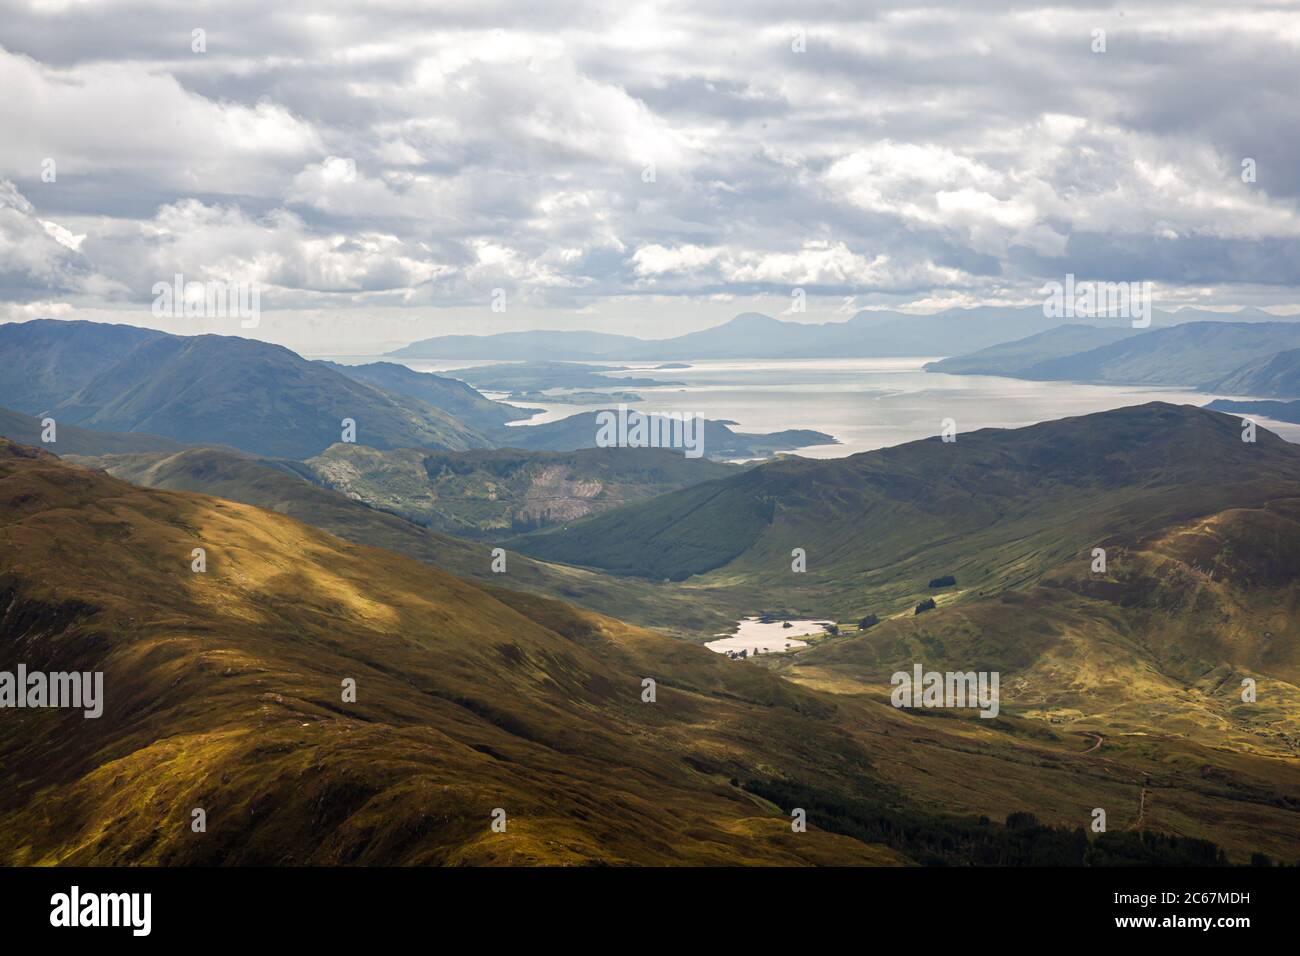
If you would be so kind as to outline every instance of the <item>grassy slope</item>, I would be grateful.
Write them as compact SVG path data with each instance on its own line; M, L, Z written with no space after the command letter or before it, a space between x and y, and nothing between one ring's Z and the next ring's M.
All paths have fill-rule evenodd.
M106 712L97 722L58 710L10 712L0 724L0 758L7 780L0 802L0 859L7 863L566 863L590 861L658 863L856 863L897 861L894 853L819 831L792 835L787 818L727 784L729 776L790 774L809 780L855 779L868 786L866 753L828 718L834 711L814 695L753 669L736 668L700 649L550 602L514 595L515 608L474 586L395 554L351 545L280 515L206 496L144 490L5 442L0 448L0 586L5 636L0 665L105 671ZM660 678L657 704L640 702L641 678L652 673ZM493 807L506 808L511 824L503 836L488 828ZM207 548L208 572L190 573L190 548ZM207 809L208 832L196 835L189 827L192 807ZM358 703L340 704L340 681L357 680Z
M226 451L202 448L175 454L106 455L97 457L73 456L72 460L146 487L206 493L276 511L352 542L385 548L479 583L501 585L567 601L648 626L694 634L716 632L731 620L718 610L718 599L705 591L677 592L649 582L618 578L587 570L537 561L515 552L508 553L505 575L492 573L490 551L495 541L471 542L430 530L303 480L300 463L261 461Z
M1077 788L1108 809L1112 824L1132 825L1141 786L1149 789L1145 825L1171 833L1215 836L1243 854L1248 844L1290 862L1296 858L1296 825L1300 815L1300 597L1300 495L1248 509L1234 508L1177 525L1109 552L1107 574L1093 574L1085 555L1048 573L1039 585L914 616L902 613L861 634L824 642L798 655L766 661L776 670L807 686L882 702L888 699L890 674L921 662L927 670L999 670L1002 714L992 725L1026 719L1051 736L1078 736L1080 753L1100 737L1104 744L1077 762L1084 778L1045 799L1050 804ZM941 780L917 778L937 803L952 799ZM1205 814L1229 814L1242 830L1237 842L1222 835L1227 825ZM1258 702L1241 701L1244 677L1257 680ZM908 771L881 766L884 777L903 782ZM1029 783L1041 795L1047 775ZM1107 784L1128 783L1107 796Z
M1046 702L1016 696L1015 679L1033 672L1033 647L1008 660L1004 716L995 721L899 712L883 702L872 642L902 625L888 620L859 640L828 642L814 653L741 664L541 597L461 583L387 552L350 546L283 517L202 496L145 491L8 446L0 468L0 578L7 648L48 667L105 667L111 711L94 726L66 714L28 712L0 725L0 760L12 783L0 801L0 850L10 862L746 862L884 862L893 854L826 837L794 843L779 809L727 784L728 779L782 780L835 801L867 796L913 813L1034 814L1054 826L1086 826L1093 806L1105 806L1115 832L1135 824L1142 791L1148 790L1146 823L1171 833L1216 839L1239 861L1258 849L1289 860L1300 856L1297 761L1274 756L1282 742L1239 718L1246 737L1213 745L1185 732L1117 735L1141 708L1113 716L1085 692L1076 699L1093 710L1060 726L1034 712ZM919 618L966 659L953 636L971 604ZM1031 636L1053 613L989 614L989 631L1014 620ZM512 815L509 839L487 832L486 813L500 805ZM210 549L207 576L188 573L189 549L199 539ZM359 679L360 704L339 705L336 691L342 675ZM1148 547L1174 549L1193 565L1207 560L1187 538ZM209 833L200 837L186 828L193 805L209 809ZM660 679L660 703L639 704L640 677ZM1086 753L1083 727L1107 734L1102 750ZM1060 581L1050 588L1073 601L1091 600ZM765 667L782 668L807 690L767 674ZM1280 589L1289 571L1280 563L1270 587ZM1277 711L1274 686L1261 682L1265 700ZM1116 575L1136 566L1118 552ZM1279 632L1278 649L1296 642Z

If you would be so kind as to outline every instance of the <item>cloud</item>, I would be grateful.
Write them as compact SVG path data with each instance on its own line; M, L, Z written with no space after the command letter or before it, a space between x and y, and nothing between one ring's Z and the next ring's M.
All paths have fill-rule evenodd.
M1098 279L1153 279L1181 300L1212 304L1300 300L1300 107L1290 66L1300 50L1300 11L1263 2L1220 8L1158 0L1140 10L976 3L920 8L902 4L662 2L653 11L604 0L535 4L489 0L441 4L437 19L415 0L374 5L233 3L203 10L150 0L119 6L10 2L0 60L0 174L11 182L0 203L0 301L137 302L170 274L263 282L266 309L474 308L505 287L514 303L584 315L618 313L609 303L653 300L669 324L682 315L804 286L832 313L850 296L899 305L1017 300L1066 270ZM207 29L207 53L191 52L190 30ZM1106 30L1106 52L1092 52L1096 29ZM42 180L43 160L55 160L57 180ZM1245 158L1258 169L1253 183L1240 176Z

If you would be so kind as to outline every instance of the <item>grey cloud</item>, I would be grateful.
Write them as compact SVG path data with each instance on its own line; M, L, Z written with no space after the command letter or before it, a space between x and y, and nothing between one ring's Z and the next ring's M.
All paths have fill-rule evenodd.
M58 293L142 298L159 272L237 273L266 282L269 308L439 307L475 303L500 284L533 303L568 309L617 298L781 295L802 275L811 294L872 296L1017 294L1063 272L1214 288L1230 301L1257 301L1264 287L1293 302L1300 234L1300 104L1292 94L1300 12L1258 3L1229 11L1207 4L1153 3L1138 11L988 1L921 9L892 3L663 3L646 13L619 3L471 2L367 6L335 0L303 5L240 1L215 8L136 2L82 8L0 2L0 59L34 96L48 90L60 116L0 105L14 134L0 148L0 174L15 183L41 233L34 257L5 273L0 297L17 300ZM88 236L76 251L51 240L40 218ZM58 184L42 184L36 165L50 152L63 163ZM207 29L208 53L190 53L189 30ZM1241 183L1239 161L1257 159L1259 182ZM1092 28L1107 29L1107 53L1090 52ZM789 49L793 29L807 31L807 53ZM355 176L337 175L338 159L355 163ZM90 82L111 87L97 98L86 93Z

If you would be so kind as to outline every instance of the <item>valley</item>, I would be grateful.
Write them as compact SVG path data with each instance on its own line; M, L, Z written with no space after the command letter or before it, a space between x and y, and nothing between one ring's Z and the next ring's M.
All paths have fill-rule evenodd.
M44 328L45 384L5 392L34 412L4 411L0 467L1 671L16 664L104 672L106 711L90 734L69 736L69 715L43 712L1 725L0 762L27 769L0 804L0 856L11 863L786 864L1173 863L1300 859L1300 630L1294 610L1300 575L1300 449L1263 427L1246 443L1238 418L1186 405L1152 402L1014 428L982 428L829 459L783 457L741 466L660 449L583 447L583 413L548 427L452 378L388 363L319 367L305 377L417 415L426 404L484 447L395 446L365 440L289 446L226 427L227 446L182 440L209 434L193 409L155 436L140 429L174 414L129 386L154 338L97 346L100 369L65 366L66 349ZM895 707L891 677L916 669L998 676L994 709ZM163 825L202 804L220 825L211 840ZM39 416L66 410L57 442L42 442ZM486 447L530 429L539 448ZM728 427L710 440L751 442L763 437ZM793 806L809 810L808 834L790 832ZM1112 822L1104 834L1086 830L1097 806ZM485 824L502 807L512 824L500 835ZM57 755L44 771L25 756L43 749ZM338 699L342 680L355 680L356 700ZM193 547L205 549L205 571L190 569ZM38 811L55 780L62 796Z

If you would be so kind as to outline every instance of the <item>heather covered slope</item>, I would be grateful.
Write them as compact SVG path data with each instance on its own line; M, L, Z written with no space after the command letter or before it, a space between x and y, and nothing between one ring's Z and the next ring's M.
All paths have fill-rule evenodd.
M0 859L8 864L241 863L865 863L898 861L898 854L814 829L795 836L783 814L727 784L728 777L785 772L808 779L848 773L867 785L865 753L825 718L831 709L813 695L756 670L739 669L705 651L557 605L519 599L525 614L476 587L400 556L354 546L274 513L203 496L140 489L7 442L0 449L0 591L3 595L1 667L103 670L106 704L98 721L64 710L8 711L0 722L0 758L7 772L0 803ZM641 679L659 676L658 702L641 703ZM207 573L190 572L190 550L207 548ZM509 817L507 834L492 833L491 813L500 806ZM191 809L207 810L207 833L191 832ZM357 680L357 703L341 703L342 679Z

